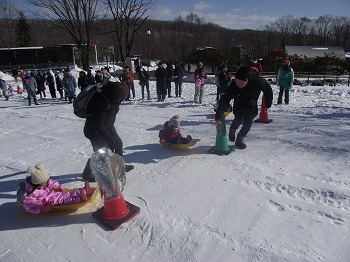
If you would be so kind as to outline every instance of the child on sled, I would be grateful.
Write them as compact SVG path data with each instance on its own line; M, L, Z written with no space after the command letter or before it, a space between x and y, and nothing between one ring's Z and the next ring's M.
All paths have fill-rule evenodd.
M182 137L182 135L180 131L180 120L179 115L174 115L170 120L165 122L162 130L159 131L159 136L161 143L182 144L187 144L191 142L193 138L189 135L185 138L186 137Z
M38 214L47 212L51 210L53 206L63 205L67 205L87 201L88 197L92 194L90 186L88 182L85 182L85 187L71 190L66 192L62 185L57 181L50 179L48 174L43 164L38 164L28 168L28 174L24 182L24 189L21 196L21 203L26 211L33 214Z

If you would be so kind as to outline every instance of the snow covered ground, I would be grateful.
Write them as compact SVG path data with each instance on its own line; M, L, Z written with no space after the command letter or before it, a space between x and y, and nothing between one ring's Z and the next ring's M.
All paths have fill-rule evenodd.
M116 127L124 142L126 163L134 163L135 169L127 174L127 182L123 194L125 199L141 208L140 215L114 231L109 231L97 224L91 214L103 204L100 199L74 213L58 212L39 215L28 214L16 205L16 185L18 180L25 178L28 166L43 162L53 178L58 180L67 187L77 187L82 185L81 173L92 151L89 141L83 135L84 120L74 116L71 104L48 98L39 100L40 106L27 106L26 94L11 96L10 101L0 98L0 145L0 211L1 215L0 232L0 261L18 262L29 261L114 261L143 261L147 262L190 261L235 261L239 262L262 261L301 261L350 262L350 90L345 81L342 85L317 87L309 86L295 86L291 92L291 100L289 105L272 106L268 113L273 122L269 124L255 123L245 140L249 148L223 156L208 153L208 149L215 145L216 133L212 104L215 98L216 89L211 83L206 86L204 104L200 105L192 103L194 84L184 83L182 98L168 98L162 103L156 102L155 82L151 82L152 101L140 101L140 88L136 82L136 101L124 102L117 117ZM180 151L164 148L158 142L158 131L173 114L180 114L183 136L188 134L202 140L191 149ZM273 84L275 105L277 97L277 87ZM228 127L233 116L229 115L226 122ZM11 85L11 76L4 76Z

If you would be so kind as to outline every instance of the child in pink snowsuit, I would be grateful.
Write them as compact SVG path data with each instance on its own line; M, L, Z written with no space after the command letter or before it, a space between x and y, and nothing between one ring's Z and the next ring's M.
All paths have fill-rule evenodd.
M85 181L85 187L69 191L65 191L62 185L57 181L49 179L49 175L42 164L38 164L33 167L32 166L27 169L29 174L26 178L25 183L25 188L24 193L22 197L22 202L23 206L28 213L38 214L50 211L52 206L65 205L87 201L88 196L91 194L91 189L89 183Z

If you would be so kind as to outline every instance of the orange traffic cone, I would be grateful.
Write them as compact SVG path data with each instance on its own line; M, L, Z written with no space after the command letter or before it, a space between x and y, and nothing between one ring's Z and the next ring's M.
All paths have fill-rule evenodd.
M93 217L99 221L103 225L110 229L114 230L120 227L124 223L130 220L134 217L140 213L140 208L124 200L122 193L121 192L115 197L104 200L104 206L93 213L92 212Z
M123 177L125 174L125 163L121 156L114 154L109 148L102 148L94 152L88 163L91 169L89 170L86 166L86 177L88 177L90 171L91 171L99 186L101 195L104 201L104 206L95 211L92 215L99 223L108 228L114 230L118 228L122 224L128 221L140 213L140 208L130 203L125 201L121 191L123 189L119 188L125 184Z
M104 207L102 215L105 220L119 220L124 218L128 215L130 211L130 207L129 206L125 201L123 196L120 192L117 197L114 197L110 199L106 199L104 202Z
M262 123L269 123L273 121L272 119L268 119L268 114L266 106L265 97L263 94L261 106L261 111L259 117L260 118L256 120L253 122Z

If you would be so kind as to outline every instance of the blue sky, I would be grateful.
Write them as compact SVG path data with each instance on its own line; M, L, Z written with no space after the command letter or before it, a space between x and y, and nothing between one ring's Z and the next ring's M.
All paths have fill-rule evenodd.
M225 27L235 29L249 28L250 29L257 29L261 26L266 25L273 21L280 16L292 15L293 16L305 16L311 18L316 18L324 15L343 16L350 17L350 0L291 0L287 1L277 0L236 0L204 1L182 0L173 1L163 0L159 0L151 14L151 18L162 20L172 20L179 15L185 17L187 13L194 12L206 20Z
M184 18L189 13L194 12L206 20L227 28L236 29L241 29L245 28L252 29L257 29L272 22L281 16L291 15L294 16L305 16L311 18L316 18L323 15L342 16L350 17L350 0L291 0L287 1L279 0L224 0L208 1L184 0L156 0L155 6L149 13L151 19L162 20L173 20L180 15ZM24 3L27 0L7 0L15 4Z

